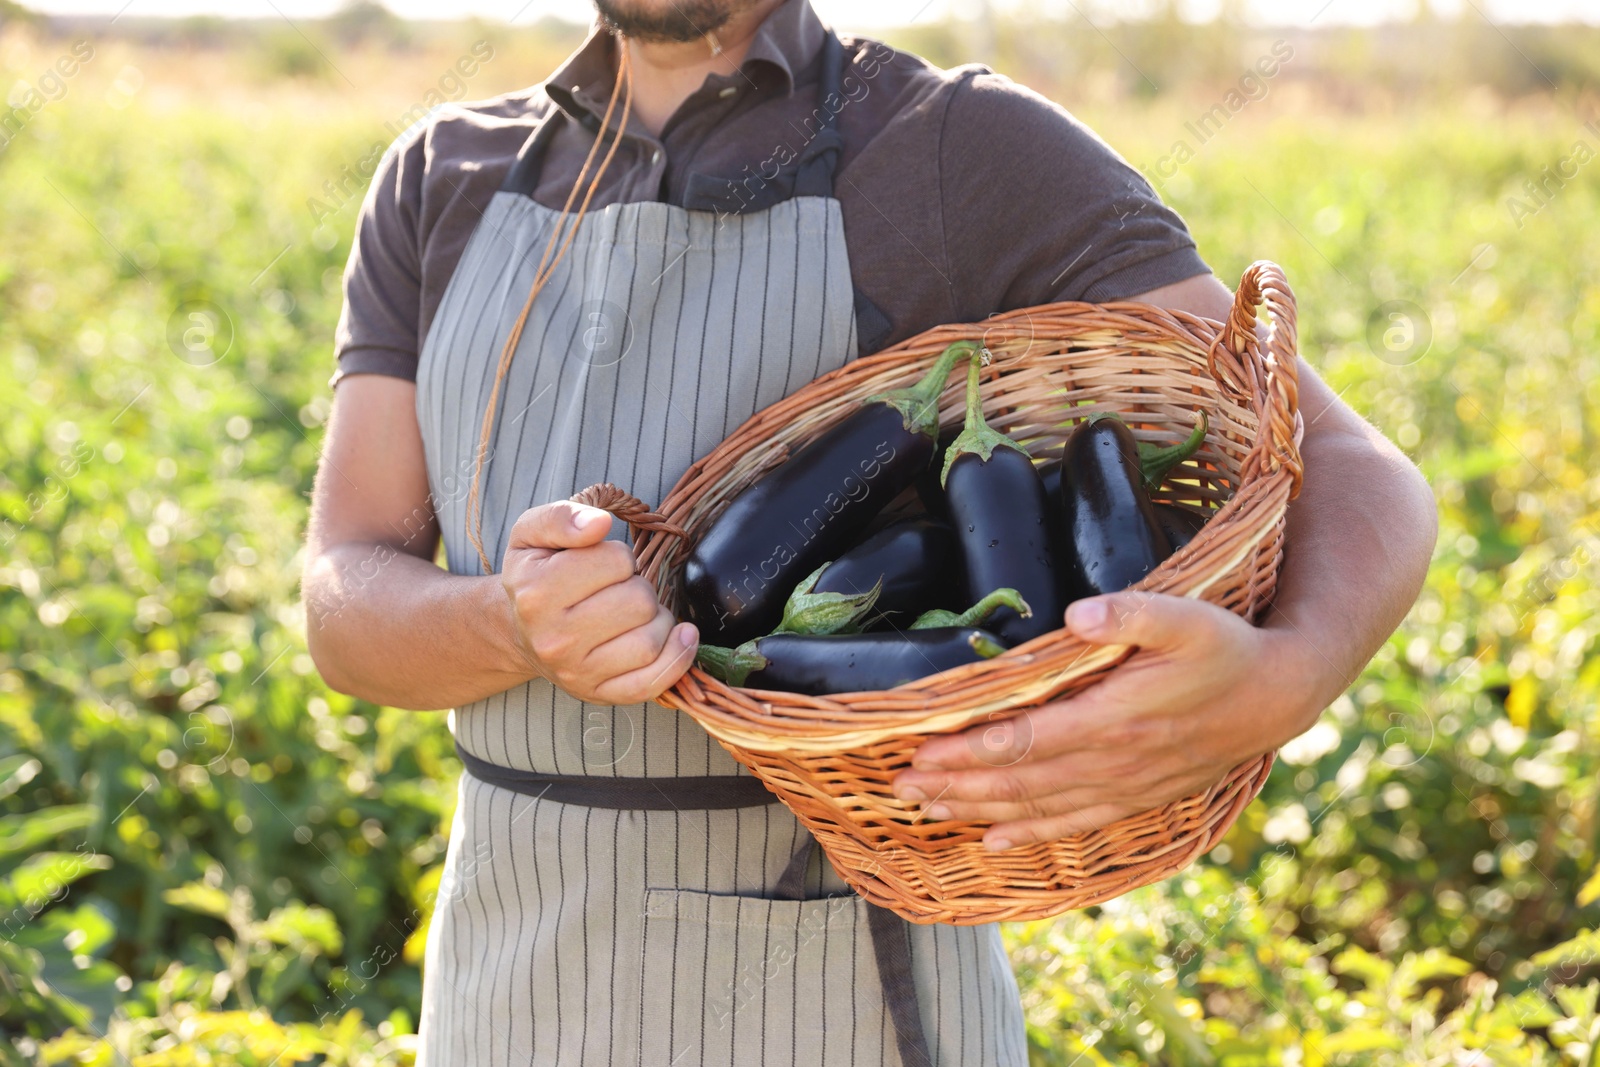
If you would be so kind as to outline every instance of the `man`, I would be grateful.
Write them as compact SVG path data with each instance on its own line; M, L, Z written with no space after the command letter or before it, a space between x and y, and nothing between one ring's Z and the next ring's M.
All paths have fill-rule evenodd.
M1021 1065L1027 1060L1018 997L995 928L910 927L865 904L805 848L805 832L689 720L649 702L691 665L698 635L659 605L606 513L561 501L591 482L613 481L651 503L746 417L845 361L933 326L1060 299L1137 299L1222 319L1231 297L1198 256L1185 228L1129 166L1062 110L980 67L942 71L871 41L832 35L803 0L600 0L597 32L542 86L443 113L392 147L364 204L347 274L334 411L315 493L305 585L311 651L330 686L376 702L411 708L454 707L453 730L467 767L426 955L421 1064L704 1064L708 1063ZM1065 622L1087 640L1141 646L1107 682L1026 716L1031 742L1008 767L986 765L981 741L958 735L927 743L896 789L934 815L993 821L985 841L997 850L1093 828L1196 791L1309 727L1404 616L1424 576L1435 532L1431 494L1411 464L1301 366L1306 483L1293 508L1278 602L1260 629L1203 602L1117 595L1074 603ZM561 211L583 174L578 196L610 156L577 224ZM618 85L622 55L633 76L625 129ZM476 487L485 408L493 416Z

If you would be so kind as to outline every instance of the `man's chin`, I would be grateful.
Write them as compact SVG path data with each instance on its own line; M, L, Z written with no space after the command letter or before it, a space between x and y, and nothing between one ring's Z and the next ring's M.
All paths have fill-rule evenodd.
M603 23L616 33L639 41L661 43L685 43L699 40L724 26L734 15L757 4L761 0L593 0Z

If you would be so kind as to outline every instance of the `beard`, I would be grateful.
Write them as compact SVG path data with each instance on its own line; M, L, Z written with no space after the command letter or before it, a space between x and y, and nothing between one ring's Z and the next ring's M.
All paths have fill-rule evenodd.
M649 43L685 43L699 40L727 24L734 16L760 4L764 0L593 0L604 26L622 36Z

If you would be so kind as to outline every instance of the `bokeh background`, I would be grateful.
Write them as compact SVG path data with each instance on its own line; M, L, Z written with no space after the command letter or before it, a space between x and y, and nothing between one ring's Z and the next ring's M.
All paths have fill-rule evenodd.
M374 4L281 7L256 20L158 16L183 5L60 3L43 13L0 1L0 661L0 1064L408 1064L421 957L459 773L442 715L375 708L327 690L306 657L297 580L309 488L330 400L331 345L348 242L374 154L436 102L483 97L540 80L582 36L583 3L536 4L516 17L406 22ZM1303 353L1340 393L1413 456L1436 488L1443 528L1427 588L1404 627L1311 732L1292 744L1224 844L1185 874L1083 913L1007 929L1038 1065L1593 1064L1600 1041L1596 536L1600 312L1600 36L1591 4L1320 1L1263 11L1246 4L883 4L877 26L855 5L818 5L843 29L870 31L945 65L981 60L1062 102L1138 166L1189 221L1204 256L1228 282L1257 257L1282 262L1300 298ZM455 65L482 41L493 51L468 77Z

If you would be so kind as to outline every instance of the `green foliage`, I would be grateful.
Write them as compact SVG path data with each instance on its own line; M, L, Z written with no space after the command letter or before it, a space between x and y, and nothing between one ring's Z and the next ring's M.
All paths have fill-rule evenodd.
M403 1067L415 1061L410 1041L392 1036L394 1020L370 1028L358 1010L320 1024L278 1022L264 1011L180 1011L160 1020L116 1021L107 1035L95 1036L75 1031L42 1044L36 1061L43 1067L72 1064L98 1067L204 1067L221 1063L234 1067L271 1067L311 1062L327 1067Z
M1600 981L1581 988L1555 985L1552 997L1534 989L1509 997L1467 962L1435 947L1378 957L1358 947L1339 948L1341 934L1313 945L1288 932L1285 914L1216 867L1201 867L1186 875L1120 898L1091 915L1077 913L1052 922L1007 928L1007 939L1022 987L1035 1063L1042 1067L1160 1063L1188 1067L1235 1064L1380 1067L1477 1062L1475 1052L1498 1057L1481 1062L1528 1064L1561 1063L1528 1030L1587 1035L1593 1023L1593 998Z
M299 539L320 426L328 411L328 354L354 202L318 229L304 203L381 131L381 121L307 130L295 116L246 128L205 110L131 122L86 93L46 110L0 158L7 191L0 236L9 251L0 274L0 335L8 413L0 434L0 753L14 783L0 800L0 850L84 852L95 864L0 950L0 1031L13 1038L51 1036L68 1024L103 1033L114 1002L122 1020L173 1020L169 1000L207 1011L262 1006L288 1021L360 1016L384 1021L398 1005L413 1019L421 985L415 966L374 966L398 956L416 927L414 886L442 856L456 768L441 718L366 707L323 688L306 654L296 594ZM99 914L108 922L106 943L73 949L62 940ZM242 911L207 911L197 885L228 893ZM71 1006L78 985L93 987L92 1014Z
M327 193L412 99L386 99L369 114L265 104L247 119L197 94L108 108L93 65L0 152L0 396L0 1035L0 1063L408 1063L420 991L418 964L452 808L455 765L442 717L373 708L325 689L307 656L296 588L301 532L323 422L340 276L359 192ZM1585 134L1579 111L1554 95L1523 102L1514 114L1474 93L1375 117L1285 93L1241 114L1160 183L1224 280L1260 256L1283 262L1300 298L1302 351L1333 387L1416 458L1437 488L1443 531L1426 591L1404 627L1312 732L1291 746L1222 846L1188 873L1088 912L1008 930L1038 1064L1583 1064L1597 1045L1600 752L1595 436L1600 396L1600 288L1577 281L1600 277L1600 173L1586 169L1526 215L1509 202ZM1213 99L1164 91L1145 102L1079 101L1077 112L1147 172ZM308 53L293 61L328 81L295 88L335 99L343 83ZM1388 317L1390 301L1415 305L1411 319ZM7 79L37 77L37 53Z

